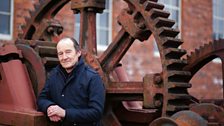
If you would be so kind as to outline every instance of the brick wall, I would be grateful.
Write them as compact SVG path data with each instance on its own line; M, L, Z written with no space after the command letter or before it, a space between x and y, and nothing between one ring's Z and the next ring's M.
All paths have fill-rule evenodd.
M212 1L210 0L202 0L204 1L198 0L182 0L181 27L181 35L185 43L181 46L190 52L196 47L198 47L204 43L207 43L212 40Z

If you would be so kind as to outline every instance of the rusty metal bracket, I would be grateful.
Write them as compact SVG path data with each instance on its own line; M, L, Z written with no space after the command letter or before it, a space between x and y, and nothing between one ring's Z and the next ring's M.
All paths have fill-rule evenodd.
M150 74L146 75L143 79L143 98L144 96L143 104L144 108L157 108L161 106L162 105L163 95L162 97L163 91L163 86L161 85L162 81L162 78L160 74L153 74L149 75Z

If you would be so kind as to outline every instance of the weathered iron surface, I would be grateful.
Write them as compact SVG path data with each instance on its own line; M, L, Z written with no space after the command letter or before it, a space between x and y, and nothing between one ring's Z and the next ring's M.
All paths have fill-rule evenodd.
M178 47L184 42L176 37L180 32L172 27L176 23L172 20L168 19L170 13L164 10L164 6L155 0L123 0L128 4L128 8L124 9L118 17L118 21L122 28L107 49L99 56L97 55L96 30L96 13L101 13L105 7L105 0L41 0L35 6L35 10L30 12L30 18L26 18L26 24L23 28L23 34L20 34L14 45L5 45L0 47L0 70L1 74L0 79L0 116L5 115L10 119L0 118L0 124L7 125L33 125L37 126L50 125L43 114L36 111L35 100L41 89L50 70L58 64L56 49L56 43L52 42L59 35L64 31L59 21L53 19L59 10L67 3L71 1L71 10L75 14L80 13L80 39L79 41L85 61L100 74L104 82L106 89L106 99L105 110L102 122L104 126L112 125L113 126L160 126L167 124L173 126L177 126L216 125L224 125L222 117L223 115L223 99L219 105L213 106L216 102L211 105L207 106L202 105L200 99L195 99L188 93L187 89L191 87L190 80L194 74L214 57L220 57L223 61L223 42L219 41L206 45L194 53L186 59L181 58L187 51ZM154 36L160 53L162 72L149 74L145 75L141 81L129 81L123 68L120 62L136 39L145 42L151 35ZM212 109L207 113L201 113L199 110L205 111L207 109ZM209 118L204 118L204 116L213 115ZM187 112L183 110L192 110Z
M0 81L0 118L0 124L3 125L16 125L20 126L25 125L34 126L38 124L39 125L43 125L47 123L46 119L43 115L43 113L37 112L36 109L36 103L35 98L34 91L32 87L31 81L29 77L28 72L25 66L20 59L23 58L23 51L22 53L20 49L19 51L15 45L8 44L10 45L3 45L0 49L0 76L1 74Z

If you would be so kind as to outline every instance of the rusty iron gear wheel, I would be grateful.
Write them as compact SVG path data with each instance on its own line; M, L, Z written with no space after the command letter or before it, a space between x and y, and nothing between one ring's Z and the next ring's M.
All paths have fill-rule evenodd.
M185 59L188 63L183 69L191 72L191 75L188 81L190 81L197 72L204 66L210 62L214 59L216 58L220 58L223 63L224 59L224 39L219 39L221 40L214 40L214 41L199 47L198 49L194 49L196 50L190 53L192 54L187 55L187 57ZM222 73L224 73L223 66L222 68ZM223 95L224 97L224 94Z
M157 0L124 0L128 5L128 9L123 11L118 19L122 27L115 39L97 60L96 62L105 74L112 72L133 43L137 39L142 41L148 39L152 34L156 41L160 54L162 70L161 76L163 84L162 85L162 92L158 95L163 95L161 100L162 106L159 108L162 116L170 116L175 113L179 111L189 109L189 105L191 100L191 97L186 90L192 86L188 82L190 76L190 72L182 69L187 64L186 60L182 60L181 57L187 52L183 49L178 48L183 42L177 38L179 31L171 27L176 23L172 20L168 19L170 13L164 10L164 5L157 3ZM31 17L26 19L26 25L23 29L23 34L18 35L20 39L33 40L41 36L41 24L43 20L49 20L53 18L57 13L69 0L40 0L40 2L34 6L36 11L30 12ZM116 85L122 84L122 82L112 83L109 81L107 85L107 89L109 85L118 84ZM34 47L38 46L38 44L34 44ZM48 49L48 46L45 46L45 49ZM127 19L121 18L126 17ZM142 91L141 96L142 98Z
M189 82L195 74L197 72L204 66L211 61L216 58L220 58L223 62L224 58L224 39L219 39L221 40L214 40L214 41L199 47L198 49L195 49L195 51L188 55L186 59L188 63L189 64L184 67L184 70L190 71L191 73L191 77L189 78ZM223 69L222 72L223 74Z
M190 81L197 72L204 66L210 62L214 59L216 58L220 58L223 63L224 60L224 39L219 39L221 40L214 40L214 41L199 47L199 48L189 54L185 59L189 63L183 69L191 72L191 76L188 81ZM222 73L224 73L223 66L222 68ZM224 98L224 94L223 92L223 96ZM197 102L197 99L196 100Z
M143 40L149 36L143 36L147 33L151 33L153 34L158 46L160 54L162 66L162 77L164 89L162 93L163 97L162 116L169 116L176 112L181 110L188 109L190 102L191 97L188 93L186 89L192 87L187 81L191 73L187 71L183 71L183 67L187 64L186 60L181 60L180 57L186 53L186 51L178 48L182 43L181 40L176 38L179 32L178 30L171 28L174 24L174 20L167 19L169 15L169 12L163 10L164 6L160 4L153 0L153 1L140 0L138 1L126 0L129 6L129 8L126 13L123 11L121 18L117 18L125 30L131 36L135 39ZM137 26L136 31L132 29ZM127 23L125 21L125 17L127 21L131 21ZM131 23L133 25L127 25Z
M199 47L198 49L194 49L196 50L190 53L192 54L187 55L186 59L188 62L188 66L187 64L183 69L191 72L191 77L189 78L189 82L199 70L214 59L216 58L220 58L223 63L224 59L224 39L219 39L221 40L214 40L214 41ZM215 121L215 122L220 124L221 125L223 124L224 120L222 117L223 113L223 103L224 103L223 99L205 99L207 100L202 99L198 99L194 98L195 102L202 103L200 104L192 105L189 109L199 114L207 120L208 120L209 123L214 123L214 119ZM224 73L223 66L222 64L222 74ZM223 90L224 92L224 88L223 86Z

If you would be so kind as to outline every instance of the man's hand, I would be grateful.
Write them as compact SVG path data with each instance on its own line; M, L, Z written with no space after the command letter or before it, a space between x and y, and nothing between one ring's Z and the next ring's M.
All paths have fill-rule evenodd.
M49 119L54 122L57 122L61 120L61 117L60 117L56 115L52 115L54 116L49 116Z
M52 105L50 106L49 106L47 110L47 114L51 121L57 122L63 118L65 117L65 110L60 107L57 105Z

